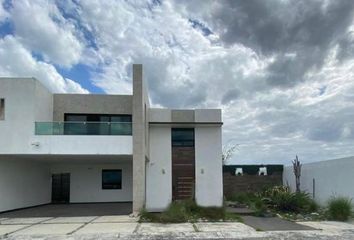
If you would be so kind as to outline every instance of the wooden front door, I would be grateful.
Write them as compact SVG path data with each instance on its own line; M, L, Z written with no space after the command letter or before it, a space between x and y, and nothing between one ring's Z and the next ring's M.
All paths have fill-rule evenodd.
M60 174L53 174L52 177L52 203L69 203L70 199L70 173L62 173Z
M172 130L172 190L173 200L194 199L195 185L195 160L194 137L194 129L181 129L177 128Z

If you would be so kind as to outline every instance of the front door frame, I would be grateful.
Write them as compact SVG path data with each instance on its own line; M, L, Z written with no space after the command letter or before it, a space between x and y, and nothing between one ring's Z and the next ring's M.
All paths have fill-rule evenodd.
M70 181L71 177L70 173L58 173L56 174L52 174L52 188L51 199L52 203L57 203L55 204L61 203L66 204L70 203Z

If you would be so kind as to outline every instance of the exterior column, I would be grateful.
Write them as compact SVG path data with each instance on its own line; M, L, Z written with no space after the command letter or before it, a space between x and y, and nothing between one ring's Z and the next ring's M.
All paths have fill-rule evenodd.
M140 211L144 207L145 203L145 179L146 145L145 141L146 127L145 111L146 105L145 90L143 80L143 68L141 64L133 64L133 107L132 111L133 115L132 117L133 125L133 179L133 212L136 213Z

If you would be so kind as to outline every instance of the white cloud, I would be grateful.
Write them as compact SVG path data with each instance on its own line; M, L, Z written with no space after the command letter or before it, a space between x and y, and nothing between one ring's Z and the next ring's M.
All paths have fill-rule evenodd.
M14 1L11 11L11 17L14 24L16 38L17 38L32 51L43 56L45 61L60 65L60 66L69 67L79 62L84 47L75 34L76 30L73 24L65 19L61 14L55 4L51 1L39 0L31 1L26 0L22 1Z
M0 76L5 77L35 77L51 90L52 92L59 93L71 92L74 93L88 93L88 91L72 80L63 78L56 70L53 66L49 64L42 61L38 61L32 57L31 53L16 39L13 36L9 35L4 38L0 40Z
M15 3L10 17L15 25L15 35L4 38L0 43L0 74L15 76L35 76L56 92L86 92L78 84L59 75L52 63L69 67L79 63L89 65L92 69L91 81L107 93L131 93L132 63L144 63L145 78L149 83L151 99L155 106L180 107L219 107L223 109L224 127L224 143L231 139L240 145L232 162L247 163L288 163L297 153L303 162L353 155L354 127L354 94L354 62L351 58L339 62L335 57L339 47L328 31L321 31L326 40L317 39L319 35L311 35L316 41L306 41L306 34L312 33L311 29L319 29L311 21L312 11L318 19L331 20L331 25L344 29L346 21L326 16L316 10L317 3L311 5L306 13L306 26L302 26L294 12L286 21L285 25L295 22L299 28L305 27L305 35L300 42L287 38L281 42L281 49L273 48L264 54L259 51L261 43L273 46L272 36L263 31L252 19L232 29L233 19L242 20L235 15L248 10L255 11L268 19L265 23L277 34L279 25L272 12L264 13L269 8L248 8L246 1L241 12L233 12L233 8L223 11L225 5L220 1L162 1L162 5L139 1L65 1L61 6L68 12L75 15L75 19L65 19L54 3L37 0L33 3L28 1ZM273 74L281 73L277 79L281 82L289 77L289 85L281 86L267 82L269 67L273 65ZM200 28L194 26L190 20L196 21L213 32L209 36ZM282 7L276 7L277 16L286 16L288 10L281 12L287 3ZM308 51L313 49L322 53L320 61ZM45 61L37 61L30 52L40 53ZM307 66L306 53L311 57L311 68ZM304 45L320 42L319 47L309 47ZM296 70L304 70L305 74L291 74ZM91 39L87 39L83 31L88 31ZM226 34L231 44L224 44ZM279 58L281 64L274 65ZM324 45L328 51L321 51ZM93 42L95 46L90 46L89 41Z

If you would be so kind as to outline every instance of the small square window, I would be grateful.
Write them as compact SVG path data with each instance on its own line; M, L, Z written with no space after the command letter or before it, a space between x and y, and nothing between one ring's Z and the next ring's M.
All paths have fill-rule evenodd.
M5 118L5 100L4 98L0 98L0 120L4 120Z
M102 170L102 189L121 189L122 187L122 170L120 169L111 169L109 170Z

